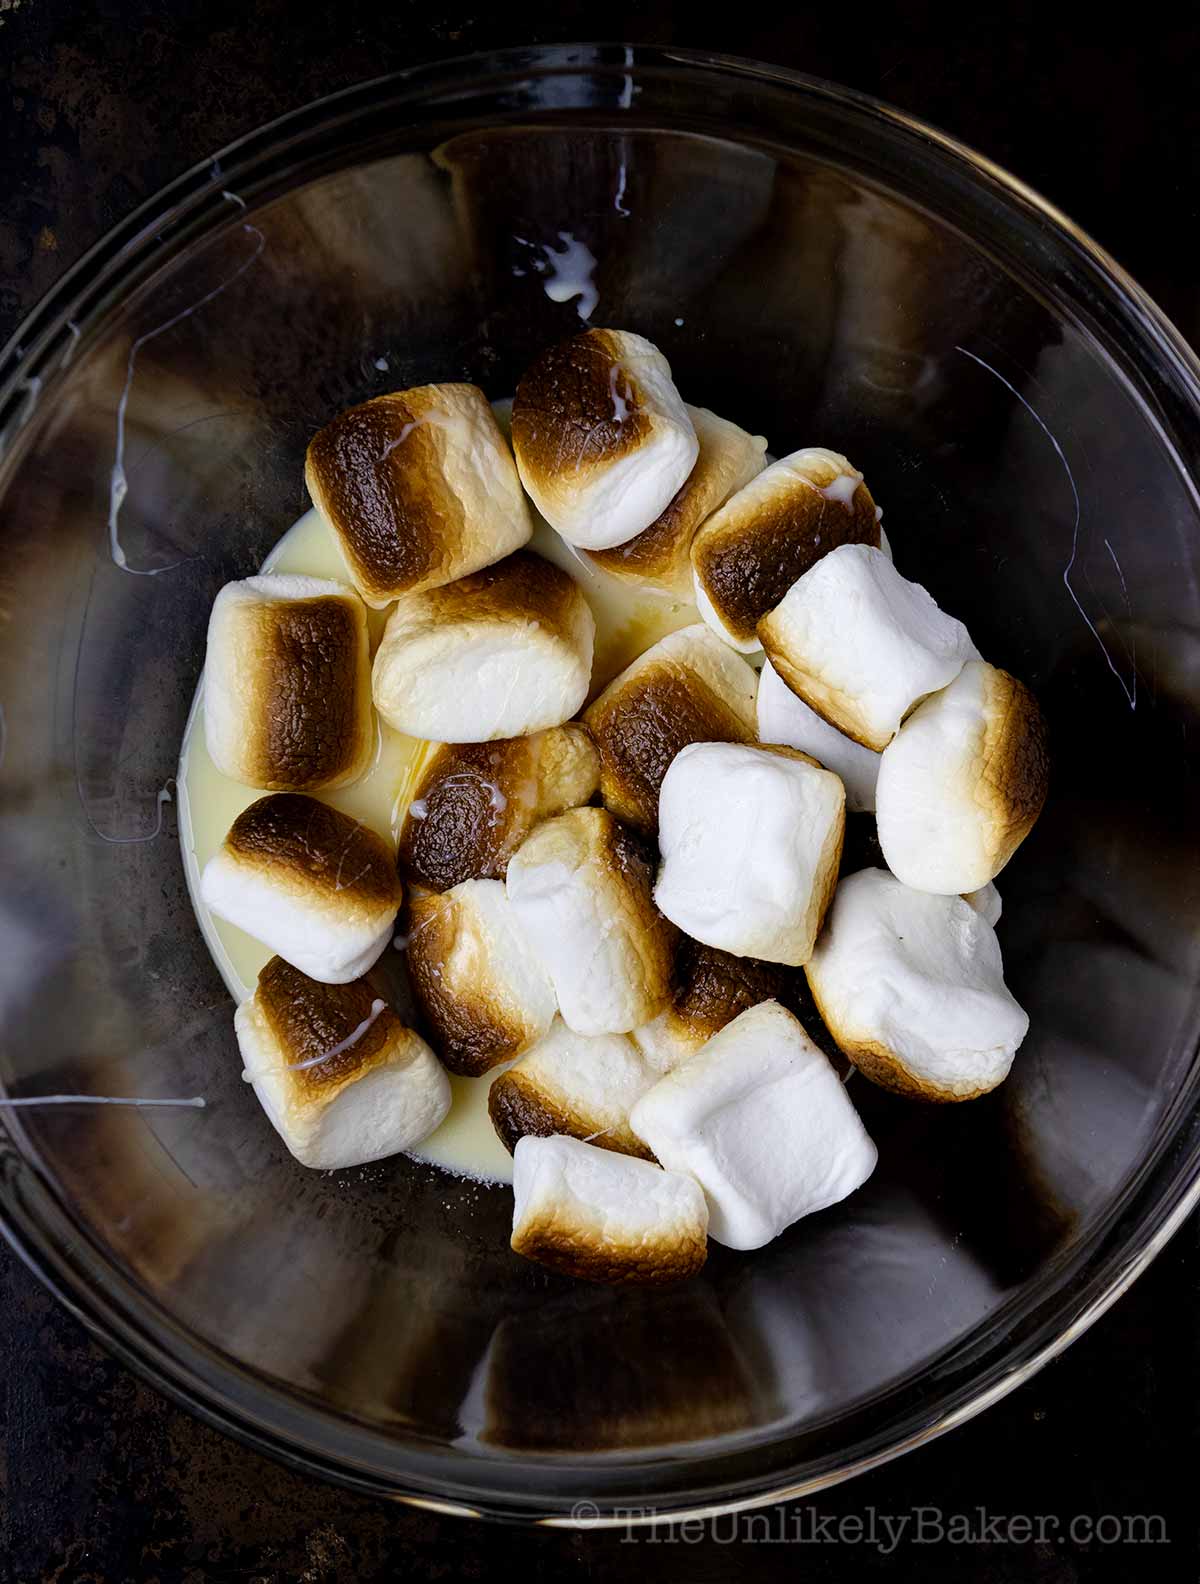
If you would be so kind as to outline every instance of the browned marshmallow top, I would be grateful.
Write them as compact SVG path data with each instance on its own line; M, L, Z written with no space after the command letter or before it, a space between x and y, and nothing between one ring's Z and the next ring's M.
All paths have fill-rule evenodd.
M282 886L330 901L349 911L361 907L393 911L400 906L403 890L389 844L368 827L314 798L301 794L277 793L258 799L238 815L225 838L225 852L261 872L270 871Z
M762 475L749 486L751 497L740 491L701 527L692 543L691 560L697 578L728 629L740 642L754 642L758 621L778 605L795 582L829 551L843 544L881 545L874 500L865 484L859 481L848 510L839 500L828 499L820 492L843 475L834 463L819 458L806 465L806 477L782 474L771 489L755 495L768 475Z
M660 1236L649 1235L638 1244L615 1245L606 1239L599 1224L579 1224L572 1216L573 1207L561 1206L526 1220L510 1242L514 1251L565 1276L579 1280L621 1286L636 1285L656 1287L681 1282L699 1272L707 1257L707 1238L698 1228L682 1234L676 1226L665 1229Z
M554 1008L547 980L544 1016L539 1022L539 1007L522 1004L517 987L505 976L513 962L489 956L495 937L489 938L489 921L477 914L472 897L454 891L412 896L407 921L407 962L412 989L443 1065L454 1073L476 1077L497 1064L518 1057L546 1032Z
M260 971L255 1000L288 1070L288 1082L294 1099L300 1102L331 1098L333 1092L389 1060L396 1037L408 1033L389 1006L372 1017L375 993L365 979L337 985L316 982L277 956ZM359 1029L363 1032L337 1054L327 1056Z
M795 982L804 978L801 970L733 955L682 936L673 974L672 1000L667 1020L700 1044L718 1032L743 1011L766 1000L777 1000L786 1005Z
M693 742L755 742L752 693L744 710L735 709L709 682L717 674L688 663L688 647L674 635L627 669L586 709L583 718L599 751L601 788L607 807L622 820L649 834L658 830L658 797L665 773L679 751ZM740 659L726 653L728 666L742 665ZM717 642L704 636L699 643Z
M578 585L566 572L531 551L520 550L479 571L425 592L419 601L401 601L394 616L409 618L425 629L463 620L481 623L524 621L535 623L548 634L570 644L574 641L580 608L585 604Z
M607 330L593 329L550 347L531 365L518 384L512 411L512 443L528 476L553 478L568 470L581 474L637 449L650 431L635 375L622 363L623 349L620 340Z
M311 489L314 484L340 537L355 578L364 589L379 593L419 587L440 570L445 535L462 536L462 513L429 486L440 474L436 433L431 424L420 424L420 411L402 395L385 395L342 413L316 435L310 445L307 466Z
M841 1071L847 1065L832 1036L818 1015L803 969L737 956L681 935L673 972L672 998L664 1018L667 1031L697 1049L746 1009L768 1000L776 1000L798 1018L808 1034Z
M242 750L253 762L254 783L263 787L318 788L340 780L360 767L369 726L369 694L364 695L366 643L365 619L360 605L340 596L322 597L239 604L232 613L237 653L245 657L243 673L253 719L248 721Z
M445 744L437 749L416 786L400 836L399 864L409 882L442 892L469 878L503 878L511 854L538 821L589 800L598 785L598 763L594 747L583 727L570 724L523 737L478 744Z
M627 1122L605 1126L601 1118L590 1116L574 1096L550 1086L541 1074L530 1076L518 1064L495 1079L488 1092L488 1115L498 1136L511 1154L522 1137L569 1136L613 1152L653 1161L654 1154L630 1129Z
M337 535L355 583L369 603L381 604L398 595L442 584L488 563L529 539L530 526L510 453L483 391L470 384L441 384L380 396L338 415L313 438L307 452L306 479L313 502ZM495 519L478 520L487 506L494 507Z

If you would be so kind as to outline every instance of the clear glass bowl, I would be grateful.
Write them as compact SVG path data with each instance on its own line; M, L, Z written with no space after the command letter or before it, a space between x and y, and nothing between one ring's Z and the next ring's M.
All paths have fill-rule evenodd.
M2 357L0 693L8 735L0 783L0 1075L8 1094L207 1095L204 1112L57 1107L7 1111L0 1151L6 1236L79 1317L128 1361L207 1419L293 1462L364 1488L475 1512L563 1521L628 1508L708 1509L816 1488L919 1442L993 1401L1081 1330L1145 1264L1196 1201L1199 891L1196 846L1200 607L1197 573L1200 394L1196 362L1158 312L1112 262L1031 192L943 136L861 96L762 66L674 52L589 47L512 53L402 74L347 92L264 129L191 172L107 239L41 304ZM856 1088L882 1160L866 1190L751 1256L715 1249L703 1277L664 1294L570 1286L508 1252L509 1197L405 1160L321 1177L292 1163L241 1081L229 1000L190 910L171 807L159 813L203 657L206 614L220 584L251 572L305 505L301 459L311 432L347 403L420 381L465 378L503 396L536 350L580 327L577 306L545 291L566 234L595 255L596 323L637 329L665 348L685 395L764 432L777 450L822 443L849 453L884 506L898 564L967 622L983 651L1037 688L1053 729L1054 782L1045 817L1002 879L1008 979L1033 1021L1009 1082L987 1100L934 1109ZM126 482L115 564L108 526L121 415Z

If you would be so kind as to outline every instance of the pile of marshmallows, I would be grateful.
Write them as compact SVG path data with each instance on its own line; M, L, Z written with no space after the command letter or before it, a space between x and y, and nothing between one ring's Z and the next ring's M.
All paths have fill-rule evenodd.
M348 1166L411 1147L441 1122L450 1100L446 1071L477 1076L503 1066L488 1092L491 1118L515 1159L514 1249L562 1271L599 1280L658 1282L694 1273L713 1239L752 1249L863 1184L877 1156L835 1065L806 1029L882 1086L931 1100L967 1100L1002 1081L1029 1022L1004 985L992 881L1037 819L1046 791L1043 719L1024 685L980 659L964 626L895 570L863 477L840 454L804 449L767 466L764 440L680 399L662 354L636 335L595 329L548 350L523 377L512 407L510 446L479 389L441 384L377 398L334 419L310 444L306 480L355 586L275 575L223 588L212 612L204 693L208 748L220 771L267 793L240 815L202 877L204 901L277 952L235 1020L248 1077L292 1153L312 1167ZM615 579L695 599L703 619L650 647L588 706L595 621L577 581L525 549L533 524L526 493L556 532ZM375 741L371 702L396 730L434 742L393 852L391 843L311 795L361 776ZM435 1053L362 979L387 944L406 894L409 978ZM846 810L874 812L887 868L839 877ZM392 611L371 667L364 603Z

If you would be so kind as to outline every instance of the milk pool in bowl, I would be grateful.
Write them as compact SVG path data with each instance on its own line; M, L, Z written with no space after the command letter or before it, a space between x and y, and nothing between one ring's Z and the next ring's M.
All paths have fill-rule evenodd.
M212 913L200 898L201 870L218 849L235 817L264 793L220 774L208 754L204 732L202 675L189 715L177 774L180 838L191 900L205 941L236 1005L253 994L259 973L273 954L268 947ZM597 569L549 528L530 507L536 527L528 548L565 569L581 586L596 619L593 694L660 637L700 619L694 604L636 588ZM321 799L396 843L409 803L434 745L398 733L376 716L377 749L366 775L349 786L321 792ZM487 1112L487 1092L502 1066L477 1079L448 1074L453 1101L442 1125L409 1154L457 1174L504 1184L512 1181L512 1159L496 1135ZM315 510L310 510L283 536L265 560L261 570L349 582L346 567L333 535ZM367 610L373 656L389 611ZM497 415L506 430L508 402L496 404Z

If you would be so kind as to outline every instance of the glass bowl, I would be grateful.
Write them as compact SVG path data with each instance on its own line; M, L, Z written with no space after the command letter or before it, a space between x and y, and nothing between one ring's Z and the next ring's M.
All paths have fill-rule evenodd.
M400 74L341 94L267 127L189 173L100 244L35 311L2 356L0 695L7 738L0 780L0 1077L7 1095L206 1096L204 1111L57 1106L5 1110L0 1152L5 1235L79 1318L138 1370L213 1423L303 1467L373 1491L458 1511L566 1522L734 1506L817 1489L963 1421L1066 1345L1140 1271L1196 1201L1200 877L1195 840L1200 689L1197 363L1155 307L1085 236L1017 182L929 128L860 95L761 65L665 50L585 47L518 51ZM661 1294L569 1285L507 1250L510 1195L402 1158L358 1171L313 1175L291 1161L241 1080L229 1000L191 910L167 787L200 670L209 605L222 582L251 573L302 509L305 442L339 408L428 379L472 379L500 398L537 350L582 325L563 276L584 247L593 260L594 323L637 329L665 349L685 395L766 434L776 451L820 443L850 454L883 504L898 565L967 622L982 651L1035 686L1051 723L1054 775L1045 817L1002 878L1007 977L1033 1021L1009 1082L985 1100L938 1109L896 1099L857 1079L856 1098L881 1153L867 1188L750 1256L715 1248L701 1278Z

